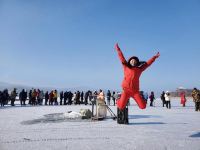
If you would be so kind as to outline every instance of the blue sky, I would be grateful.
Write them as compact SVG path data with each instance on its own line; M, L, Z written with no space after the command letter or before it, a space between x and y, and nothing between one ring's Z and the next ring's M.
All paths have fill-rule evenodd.
M118 42L126 58L136 55L142 60L149 60L158 50L161 54L160 58L147 70L142 75L140 81L140 87L144 90L173 90L180 86L188 88L200 87L200 73L199 69L200 63L199 59L200 55L200 0L151 0L127 0L123 1L115 0L34 0L0 0L0 81L35 86L72 87L85 86L94 88L113 89L121 89L121 82L123 78L123 71L116 52L114 48L115 43Z

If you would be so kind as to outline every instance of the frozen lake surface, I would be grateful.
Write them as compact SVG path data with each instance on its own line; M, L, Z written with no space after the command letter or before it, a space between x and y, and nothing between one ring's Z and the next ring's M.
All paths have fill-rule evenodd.
M6 106L4 109L0 108L0 150L59 150L117 150L186 150L200 150L200 112L194 112L194 104L192 101L188 101L185 108L180 106L180 101L174 99L172 102L172 108L168 109L161 107L161 103L158 99L155 107L148 107L144 110L140 110L133 102L129 108L129 125L120 125L115 121L111 119L107 119L102 121L80 120L82 119L71 120L63 118L63 113L70 111L75 111L79 112L80 109L88 108L91 109L91 105L53 106L30 106L22 107L18 105L14 107ZM116 113L116 106L110 106L111 109Z

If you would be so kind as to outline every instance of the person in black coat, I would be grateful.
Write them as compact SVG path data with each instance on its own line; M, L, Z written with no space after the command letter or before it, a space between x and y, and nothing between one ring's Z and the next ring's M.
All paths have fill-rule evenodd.
M88 90L85 94L85 98L84 96L85 100L85 105L89 104L88 103L89 92Z
M19 94L20 105L22 106L22 90Z
M27 91L23 89L21 93L21 95L22 105L26 105L25 102L27 98Z
M2 104L3 106L7 104L8 104L9 98L10 98L8 92L7 88L6 90L5 88L4 91L2 93Z
M150 105L152 108L153 104L153 103L155 99L154 92L152 90L150 97L149 95L150 101Z
M73 94L70 90L68 93L68 104L71 105L72 103Z
M114 90L112 96L113 104L115 107L115 103L116 97L115 92Z
M109 107L110 104L111 94L110 90L108 90L107 95L107 104Z
M83 104L84 96L84 92L82 90L80 97L81 95L81 104Z
M68 93L67 91L63 93L65 94L63 95L64 97L64 105L67 105Z
M32 105L33 104L32 101L32 90L30 90L29 93L29 100L28 104Z
M49 99L49 95L48 91L46 91L45 96L45 105L47 105Z
M166 107L164 105L166 104L165 97L165 92L163 91L160 97L162 101L163 107Z
M16 88L15 87L13 91L12 91L10 96L11 100L11 106L15 106L14 102L15 102L17 94L19 93L16 92Z
M1 107L5 106L3 104L3 98L2 100L3 94L1 90L0 93L0 101Z
M78 90L75 98L75 104L79 104L80 106L80 92Z
M60 105L62 105L62 102L64 95L62 90L60 93Z

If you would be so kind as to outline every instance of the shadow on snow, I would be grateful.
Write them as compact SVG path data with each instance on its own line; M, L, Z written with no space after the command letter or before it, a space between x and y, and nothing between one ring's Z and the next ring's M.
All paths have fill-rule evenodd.
M188 137L196 138L200 138L200 132L193 134Z
M162 125L167 123L159 122L139 122L135 123L137 122L131 122L133 123L129 123L129 125Z
M55 113L53 114L48 114L44 115L44 117L37 119L29 120L20 122L22 123L20 124L26 125L30 125L42 123L53 123L68 122L88 122L92 120L90 119L74 118L66 118L64 115L64 113Z
M129 119L135 119L148 118L161 118L161 116L157 115L129 115Z

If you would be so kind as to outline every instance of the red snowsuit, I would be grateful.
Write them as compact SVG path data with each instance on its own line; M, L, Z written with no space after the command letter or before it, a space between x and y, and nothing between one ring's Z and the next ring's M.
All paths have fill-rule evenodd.
M185 94L183 91L180 95L181 97L181 103L184 107L186 102Z
M122 94L120 98L117 102L117 105L119 109L123 110L125 107L129 98L131 97L134 98L139 107L139 108L144 109L146 108L146 102L141 96L139 92L139 78L143 71L153 63L157 57L155 56L154 56L150 59L143 65L140 67L133 67L131 68L127 66L127 64L126 60L123 55L123 54L120 49L116 49L118 53L118 55L123 65L124 73L124 79L122 83L122 86L123 90Z

